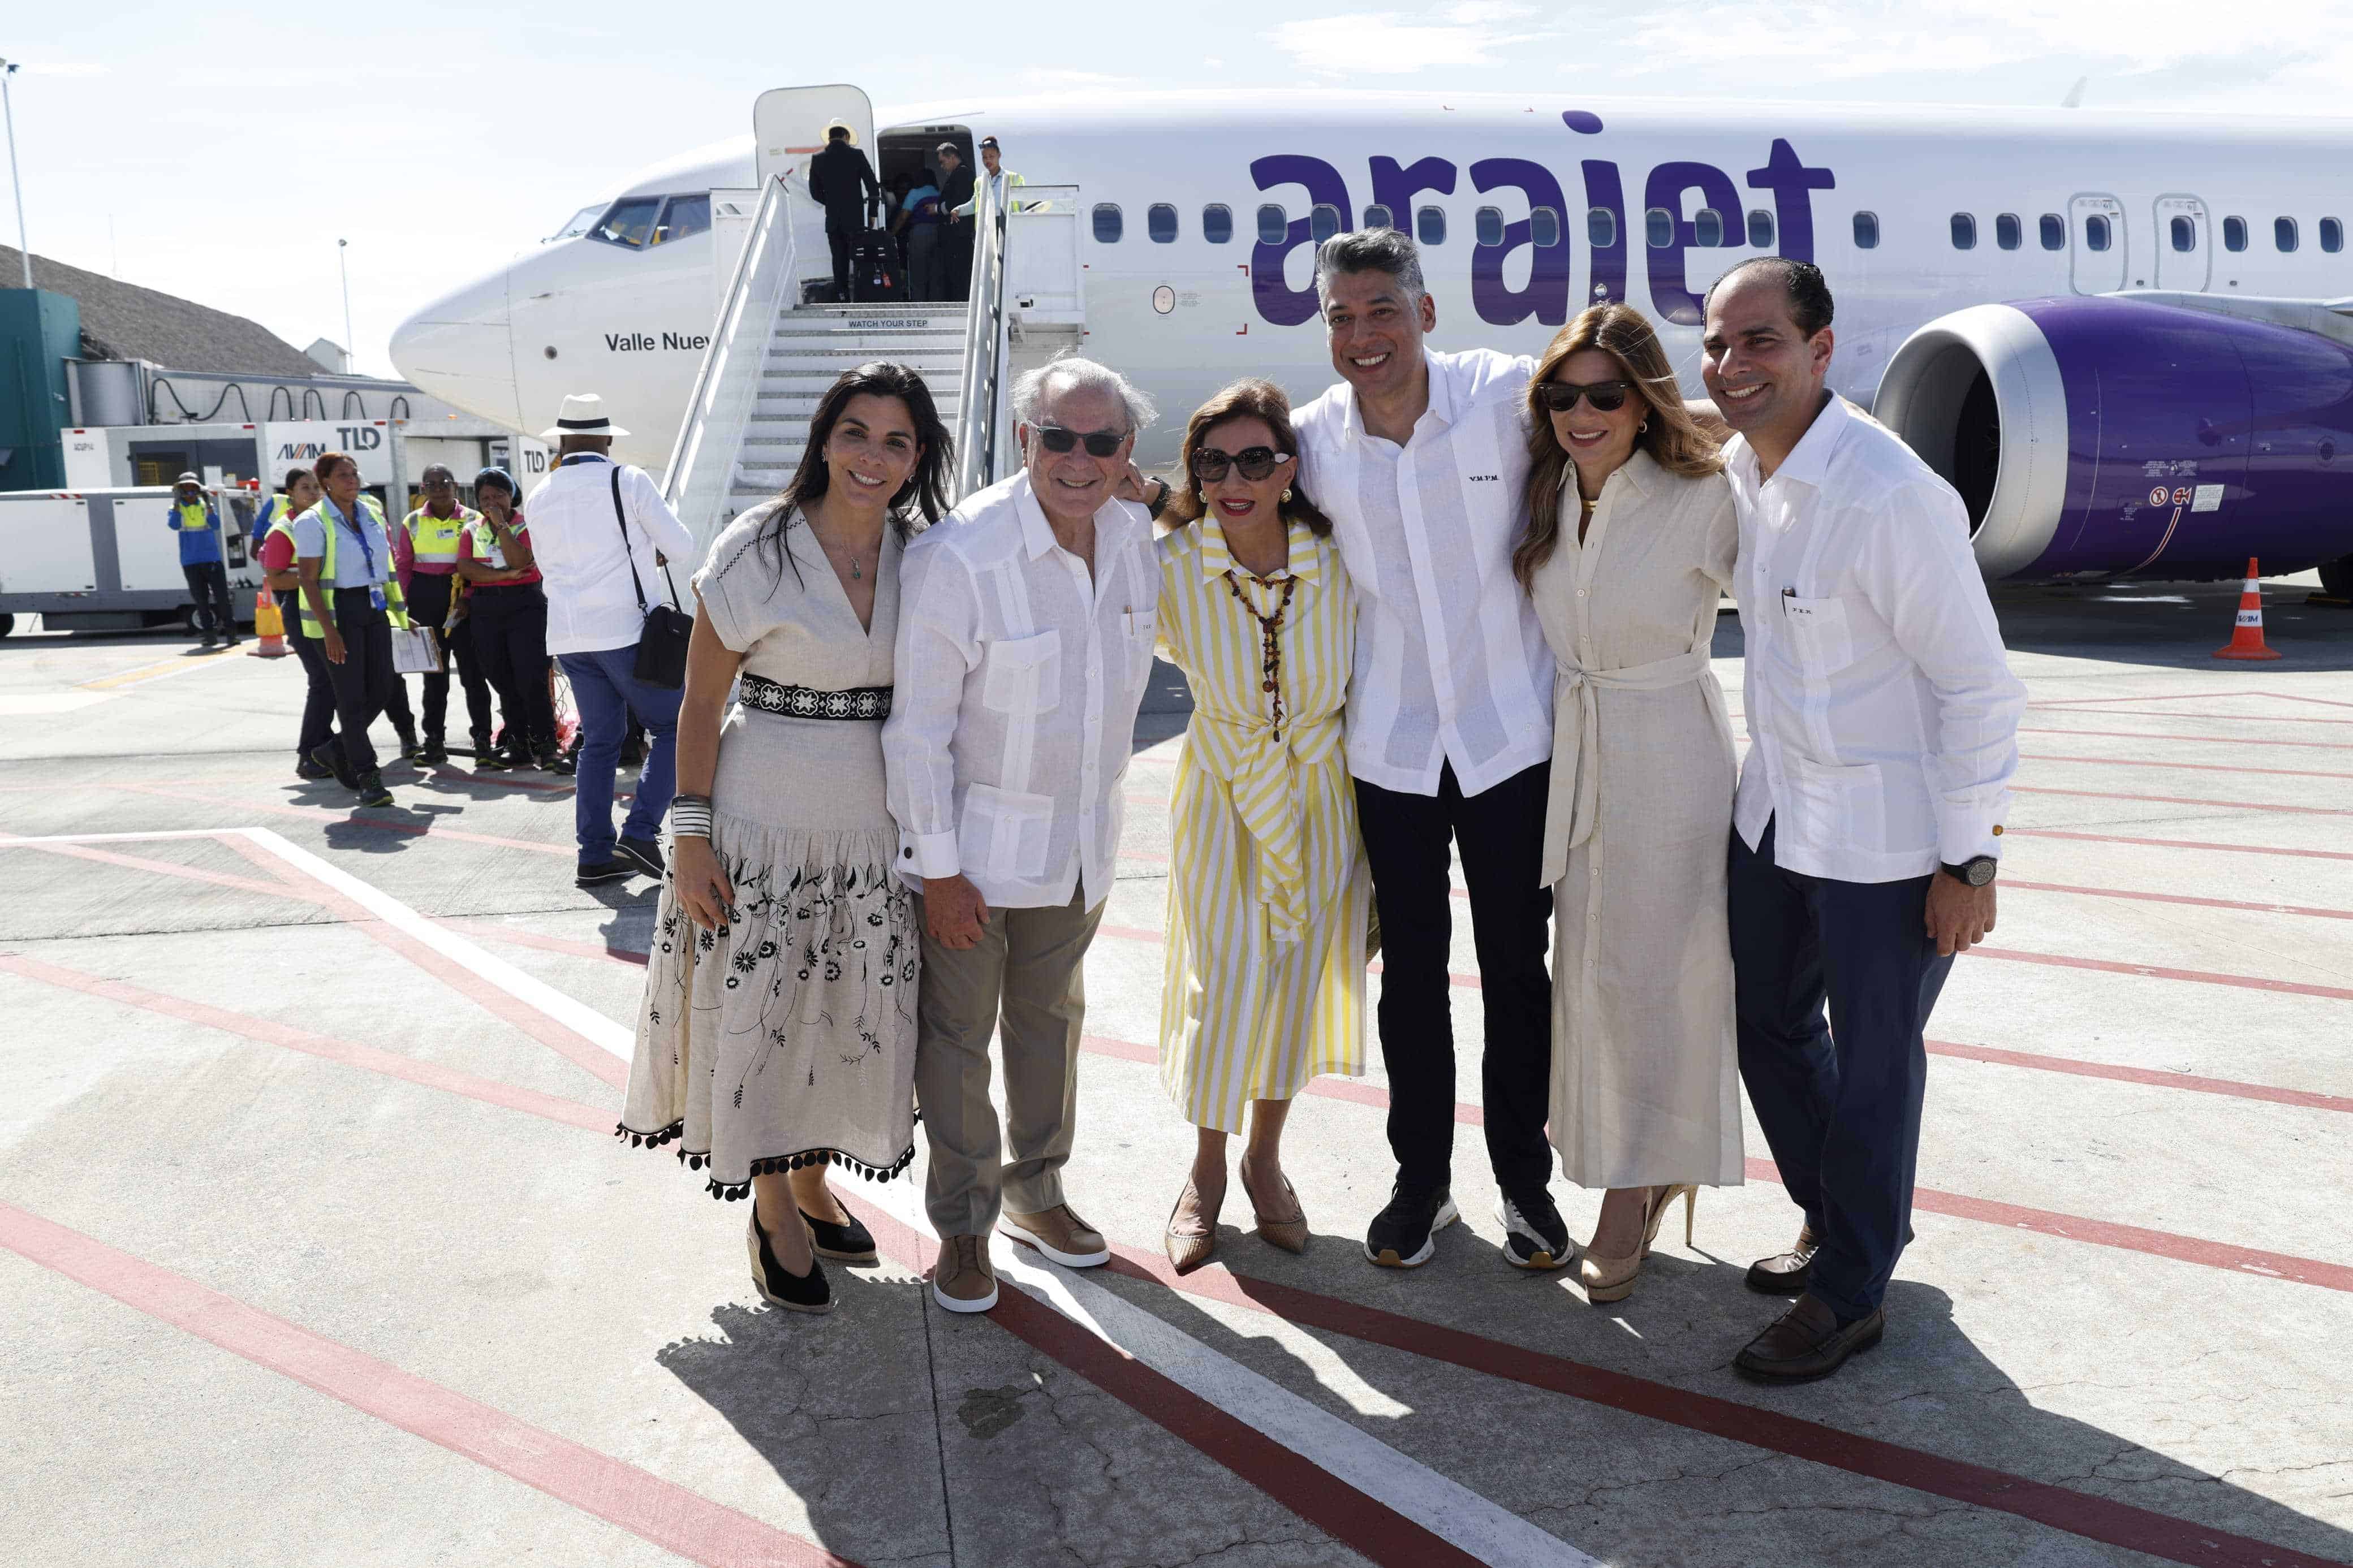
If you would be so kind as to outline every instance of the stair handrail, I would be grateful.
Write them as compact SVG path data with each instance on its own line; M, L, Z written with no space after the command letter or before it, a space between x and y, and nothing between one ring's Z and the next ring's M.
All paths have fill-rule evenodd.
M976 244L959 384L956 492L958 501L997 481L1000 458L1000 433L1009 388L1005 373L1008 339L1006 308L1006 210L995 180L978 181L975 213Z
M781 298L788 303L797 269L796 235L791 212L794 192L781 175L766 184L719 310L664 477L664 493L674 512L706 546L728 519L722 516L733 491L733 477L759 389Z

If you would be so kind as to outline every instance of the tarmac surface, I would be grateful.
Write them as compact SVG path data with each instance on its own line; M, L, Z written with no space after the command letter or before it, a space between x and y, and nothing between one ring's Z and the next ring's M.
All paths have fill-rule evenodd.
M1116 1245L1111 1268L1071 1274L1000 1243L1000 1308L960 1319L930 1302L919 1181L837 1183L881 1239L880 1267L832 1269L839 1310L814 1321L761 1308L744 1261L744 1205L715 1204L673 1159L613 1142L656 897L649 881L574 889L569 789L545 774L390 770L397 807L374 812L291 775L299 668L151 637L12 636L0 655L0 1561L62 1564L855 1563L871 1568L1303 1568L1330 1564L2306 1564L2353 1553L2353 612L2305 606L2304 579L2266 595L2275 664L2221 664L2235 586L2000 591L2003 626L2031 695L1994 938L1957 966L1936 1016L1915 1228L1892 1289L1886 1342L1826 1383L1766 1390L1735 1376L1731 1355L1780 1310L1739 1278L1798 1226L1751 1121L1747 1185L1702 1194L1693 1246L1671 1222L1632 1298L1596 1310L1568 1278L1505 1268L1478 1126L1479 993L1467 920L1456 922L1459 1225L1419 1272L1373 1269L1357 1243L1389 1187L1382 1077L1319 1080L1292 1120L1286 1158L1316 1237L1299 1258L1259 1242L1235 1183L1216 1266L1174 1279L1156 1240L1192 1146L1155 1068L1170 777L1184 700L1164 681L1139 727L1121 878L1092 956L1072 1200ZM1555 1184L1573 1233L1589 1235L1599 1195ZM1717 668L1738 710L1739 632L1725 616Z

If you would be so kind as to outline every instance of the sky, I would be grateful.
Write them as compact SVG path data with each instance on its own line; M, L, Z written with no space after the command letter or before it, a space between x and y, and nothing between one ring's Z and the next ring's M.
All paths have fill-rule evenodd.
M748 132L754 98L767 88L845 79L864 88L883 119L898 105L1010 89L1317 87L2056 106L2081 79L2086 108L2353 117L2353 0L2281 0L2218 16L2211 0L1946 0L1935 6L1841 0L1704 0L1670 11L1607 4L1456 3L1398 10L1225 0L1166 6L900 4L631 5L580 0L522 19L436 0L368 7L263 3L236 9L119 5L24 6L0 26L0 57L23 65L10 85L26 232L35 253L257 319L296 346L346 336L335 241L348 239L352 332L361 371L390 374L390 331L417 306L526 247L647 163Z

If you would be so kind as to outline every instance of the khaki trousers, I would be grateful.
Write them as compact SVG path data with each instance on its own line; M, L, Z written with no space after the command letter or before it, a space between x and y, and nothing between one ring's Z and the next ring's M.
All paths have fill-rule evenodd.
M1060 1174L1071 1153L1075 1122L1075 1068L1085 1010L1082 963L1108 902L1082 909L1083 889L1065 907L992 910L978 944L960 952L941 946L924 928L914 1081L929 1151L925 1206L939 1236L987 1235L1007 1203L1018 1213L1038 1213L1065 1202ZM993 1033L1002 1037L1007 1107L1002 1137L990 1094L989 1043ZM923 927L921 894L917 894L917 921Z

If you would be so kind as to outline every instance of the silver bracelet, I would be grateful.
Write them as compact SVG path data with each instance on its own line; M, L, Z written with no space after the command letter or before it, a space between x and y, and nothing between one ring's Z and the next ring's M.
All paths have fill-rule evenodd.
M670 825L673 837L694 837L708 840L712 836L712 806L708 797L689 795L675 796L670 813Z

